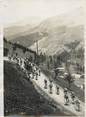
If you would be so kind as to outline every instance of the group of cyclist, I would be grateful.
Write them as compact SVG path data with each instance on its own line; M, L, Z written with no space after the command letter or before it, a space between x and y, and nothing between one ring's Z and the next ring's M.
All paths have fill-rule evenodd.
M19 66L21 66L23 70L28 71L26 72L28 76L28 78L30 78L34 79L35 77L35 80L38 80L38 76L42 75L41 74L41 72L40 68L33 63L28 60L30 59L26 58L22 59L22 58L16 56L16 57L9 56L9 60L11 60L12 62L12 60L16 62ZM69 90L66 88L64 88L64 103L65 105L69 105L70 103L70 102L75 105L76 105L76 110L79 111L80 111L80 102L78 98L77 99L74 93L74 92L71 91L70 93ZM49 87L49 93L52 94L53 92L53 82L51 79L49 82L49 86L48 84L48 80L44 79L44 89L48 89ZM59 95L60 95L60 88L57 84L56 86L56 94Z
M80 111L80 107L81 109L80 105L80 101L79 100L75 95L73 91L69 91L68 88L64 88L64 105L68 105L71 104L75 105L76 109L76 111ZM45 78L44 83L44 89L49 89L49 93L52 94L53 94L53 82L51 79L49 83L48 82ZM60 95L60 90L61 90L59 86L57 84L56 86L56 94L59 95ZM48 84L49 84L49 85L48 86Z

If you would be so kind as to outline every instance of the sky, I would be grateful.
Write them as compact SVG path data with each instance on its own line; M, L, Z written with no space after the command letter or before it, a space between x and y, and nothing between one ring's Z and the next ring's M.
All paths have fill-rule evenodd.
M12 25L12 23L14 23L24 19L28 19L30 17L36 18L37 20L37 18L43 20L49 17L55 16L61 14L69 12L72 10L76 9L83 6L83 1L85 0L0 0L0 17L1 15L0 22L2 23L6 26L8 25Z

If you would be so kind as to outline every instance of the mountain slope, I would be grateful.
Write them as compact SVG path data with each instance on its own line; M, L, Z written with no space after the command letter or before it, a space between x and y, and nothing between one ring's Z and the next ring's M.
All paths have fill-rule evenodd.
M20 36L16 38L11 40L12 43L17 43L17 42L21 45L26 46L24 47L28 47L32 45L33 45L33 42L34 44L36 40L40 40L44 37L46 37L46 34L44 33L35 32L33 33L28 34L30 35Z
M79 25L83 25L84 20L82 19L84 18L83 9L81 8L77 8L79 9L74 9L74 10L65 14L62 14L58 16L51 17L40 23L40 24L37 30L39 30L43 32L45 31L50 32L50 33L55 31L56 32L60 30L56 30L60 27L66 28L65 27L65 26L72 27Z
M6 36L8 41L11 40L13 40L15 38L28 34L28 32L32 30L34 27L34 26L30 24L24 25L16 25L18 24L15 25L8 28L5 28L5 36Z
M49 18L41 23L35 31L42 32L46 32L48 34L47 37L45 37L38 41L39 47L39 52L44 52L49 55L54 55L52 54L60 53L66 49L65 45L66 43L70 43L75 41L79 41L83 43L84 39L83 40L84 36L83 37L84 33L83 18L83 13L81 9L77 9L76 11L66 14L60 16L56 16L51 18ZM35 45L33 44L33 45L29 47L34 50L35 50ZM84 46L83 44L82 47Z
M63 29L61 26L60 29L62 28L62 31L61 29L62 32L59 32L57 30L57 33L53 33L44 38L42 38L42 39L38 41L39 48L39 52L42 52L40 51L44 52L49 55L53 55L60 52L65 51L63 50L67 48L66 47L65 44L70 43L75 41L79 41L82 42L82 48L84 45L83 41L84 41L83 37L84 39L83 35L84 29L83 31L83 26L78 26L74 27L66 27L65 30L64 30ZM37 49L36 48L34 43L30 48L33 50ZM63 30L64 31L64 32L63 34ZM59 30L59 28L57 29Z
M8 41L19 37L22 36L28 35L31 31L32 29L33 31L33 28L37 26L41 21L41 18L39 17L30 17L19 21L15 23L14 22L12 26L10 25L7 26L9 27L5 27L4 32L6 37Z

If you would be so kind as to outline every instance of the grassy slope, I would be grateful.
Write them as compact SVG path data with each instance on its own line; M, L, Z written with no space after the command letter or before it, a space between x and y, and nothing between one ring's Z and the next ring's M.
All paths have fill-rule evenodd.
M51 114L52 116L52 114L58 115L62 115L65 114L58 109L53 108L53 106L48 102L50 101L48 101L42 97L41 96L35 89L33 85L30 80L29 82L28 80L27 80L25 75L18 66L15 65L11 63L5 61L4 64L4 100L5 104L4 102L5 108L5 115L8 114L17 114L21 112L25 112L25 114L34 115L47 115ZM6 114L6 109L9 112L7 113Z

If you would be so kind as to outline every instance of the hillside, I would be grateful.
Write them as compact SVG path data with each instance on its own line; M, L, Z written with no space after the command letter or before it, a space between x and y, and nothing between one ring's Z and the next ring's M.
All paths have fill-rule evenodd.
M6 28L5 28L4 32L5 30L5 36L6 36L8 41L21 36L22 34L22 36L28 34L28 32L32 30L34 26L29 24L25 25L17 25L17 24L10 27Z
M9 25L8 26L4 28L4 32L6 37L8 41L11 40L16 39L14 38L19 38L20 36L24 36L29 34L41 21L42 20L38 17L30 17L19 21L12 24L12 25L13 26Z
M19 67L12 63L6 62L5 60L4 65L4 101L5 111L5 115L14 114L14 113L17 114L21 114L23 112L26 116L27 114L32 115L48 115L46 114L50 115L55 114L61 115L64 113L62 112L58 109L53 107L51 103L41 96L35 89L32 83L30 82L32 81L27 80L26 76L25 75Z
M44 33L35 32L33 33L33 32L28 35L23 36L25 35L22 36L22 35L18 37L11 40L12 44L13 43L19 42L19 44L24 46L27 47L28 47L34 44L36 40L39 40L43 38L44 37L46 37L46 34Z
M83 26L79 26L69 27L65 26L61 26L57 28L57 32L55 31L51 33L46 37L45 37L38 41L39 47L39 52L42 52L40 51L44 52L49 55L53 55L60 52L60 53L64 51L64 49L66 49L65 43L66 44L68 44L75 41L79 41L83 43L83 45L84 45L83 41L84 43L83 34ZM35 45L33 44L30 48L33 50L35 50Z
M46 53L47 55L51 55L58 54L64 51L65 48L66 50L65 44L68 44L75 41L79 41L83 43L82 46L83 48L84 42L83 44L84 40L83 38L84 33L83 20L83 14L82 9L78 9L76 10L75 10L69 13L60 15L58 16L52 17L47 19L41 23L40 24L35 30L35 31L42 32L46 32L48 34L47 37L44 37L38 41L39 47L39 52L41 52L41 51ZM35 46L33 43L30 48L34 50L35 50ZM81 46L81 43L80 44Z
M51 17L43 21L39 24L37 25L33 25L29 24L24 26L21 26L15 29L15 26L13 30L13 28L8 28L8 30L7 32L5 28L5 33L7 40L11 40L11 42L16 43L14 42L18 42L22 45L26 46L27 47L31 47L29 48L34 49L34 45L33 45L35 40L39 40L39 50L44 51L49 53L47 54L52 54L53 52L54 51L56 51L57 46L58 48L57 51L61 48L62 48L65 43L68 43L74 40L77 40L82 41L83 39L83 34L84 30L83 23L84 22L83 19L83 13L82 8L78 8L78 9L72 11L66 14L62 14L58 16ZM52 50L50 51L51 46L53 46ZM16 32L15 34L11 34L14 32ZM59 48L58 45L59 44L60 47ZM55 54L57 52L54 52Z

